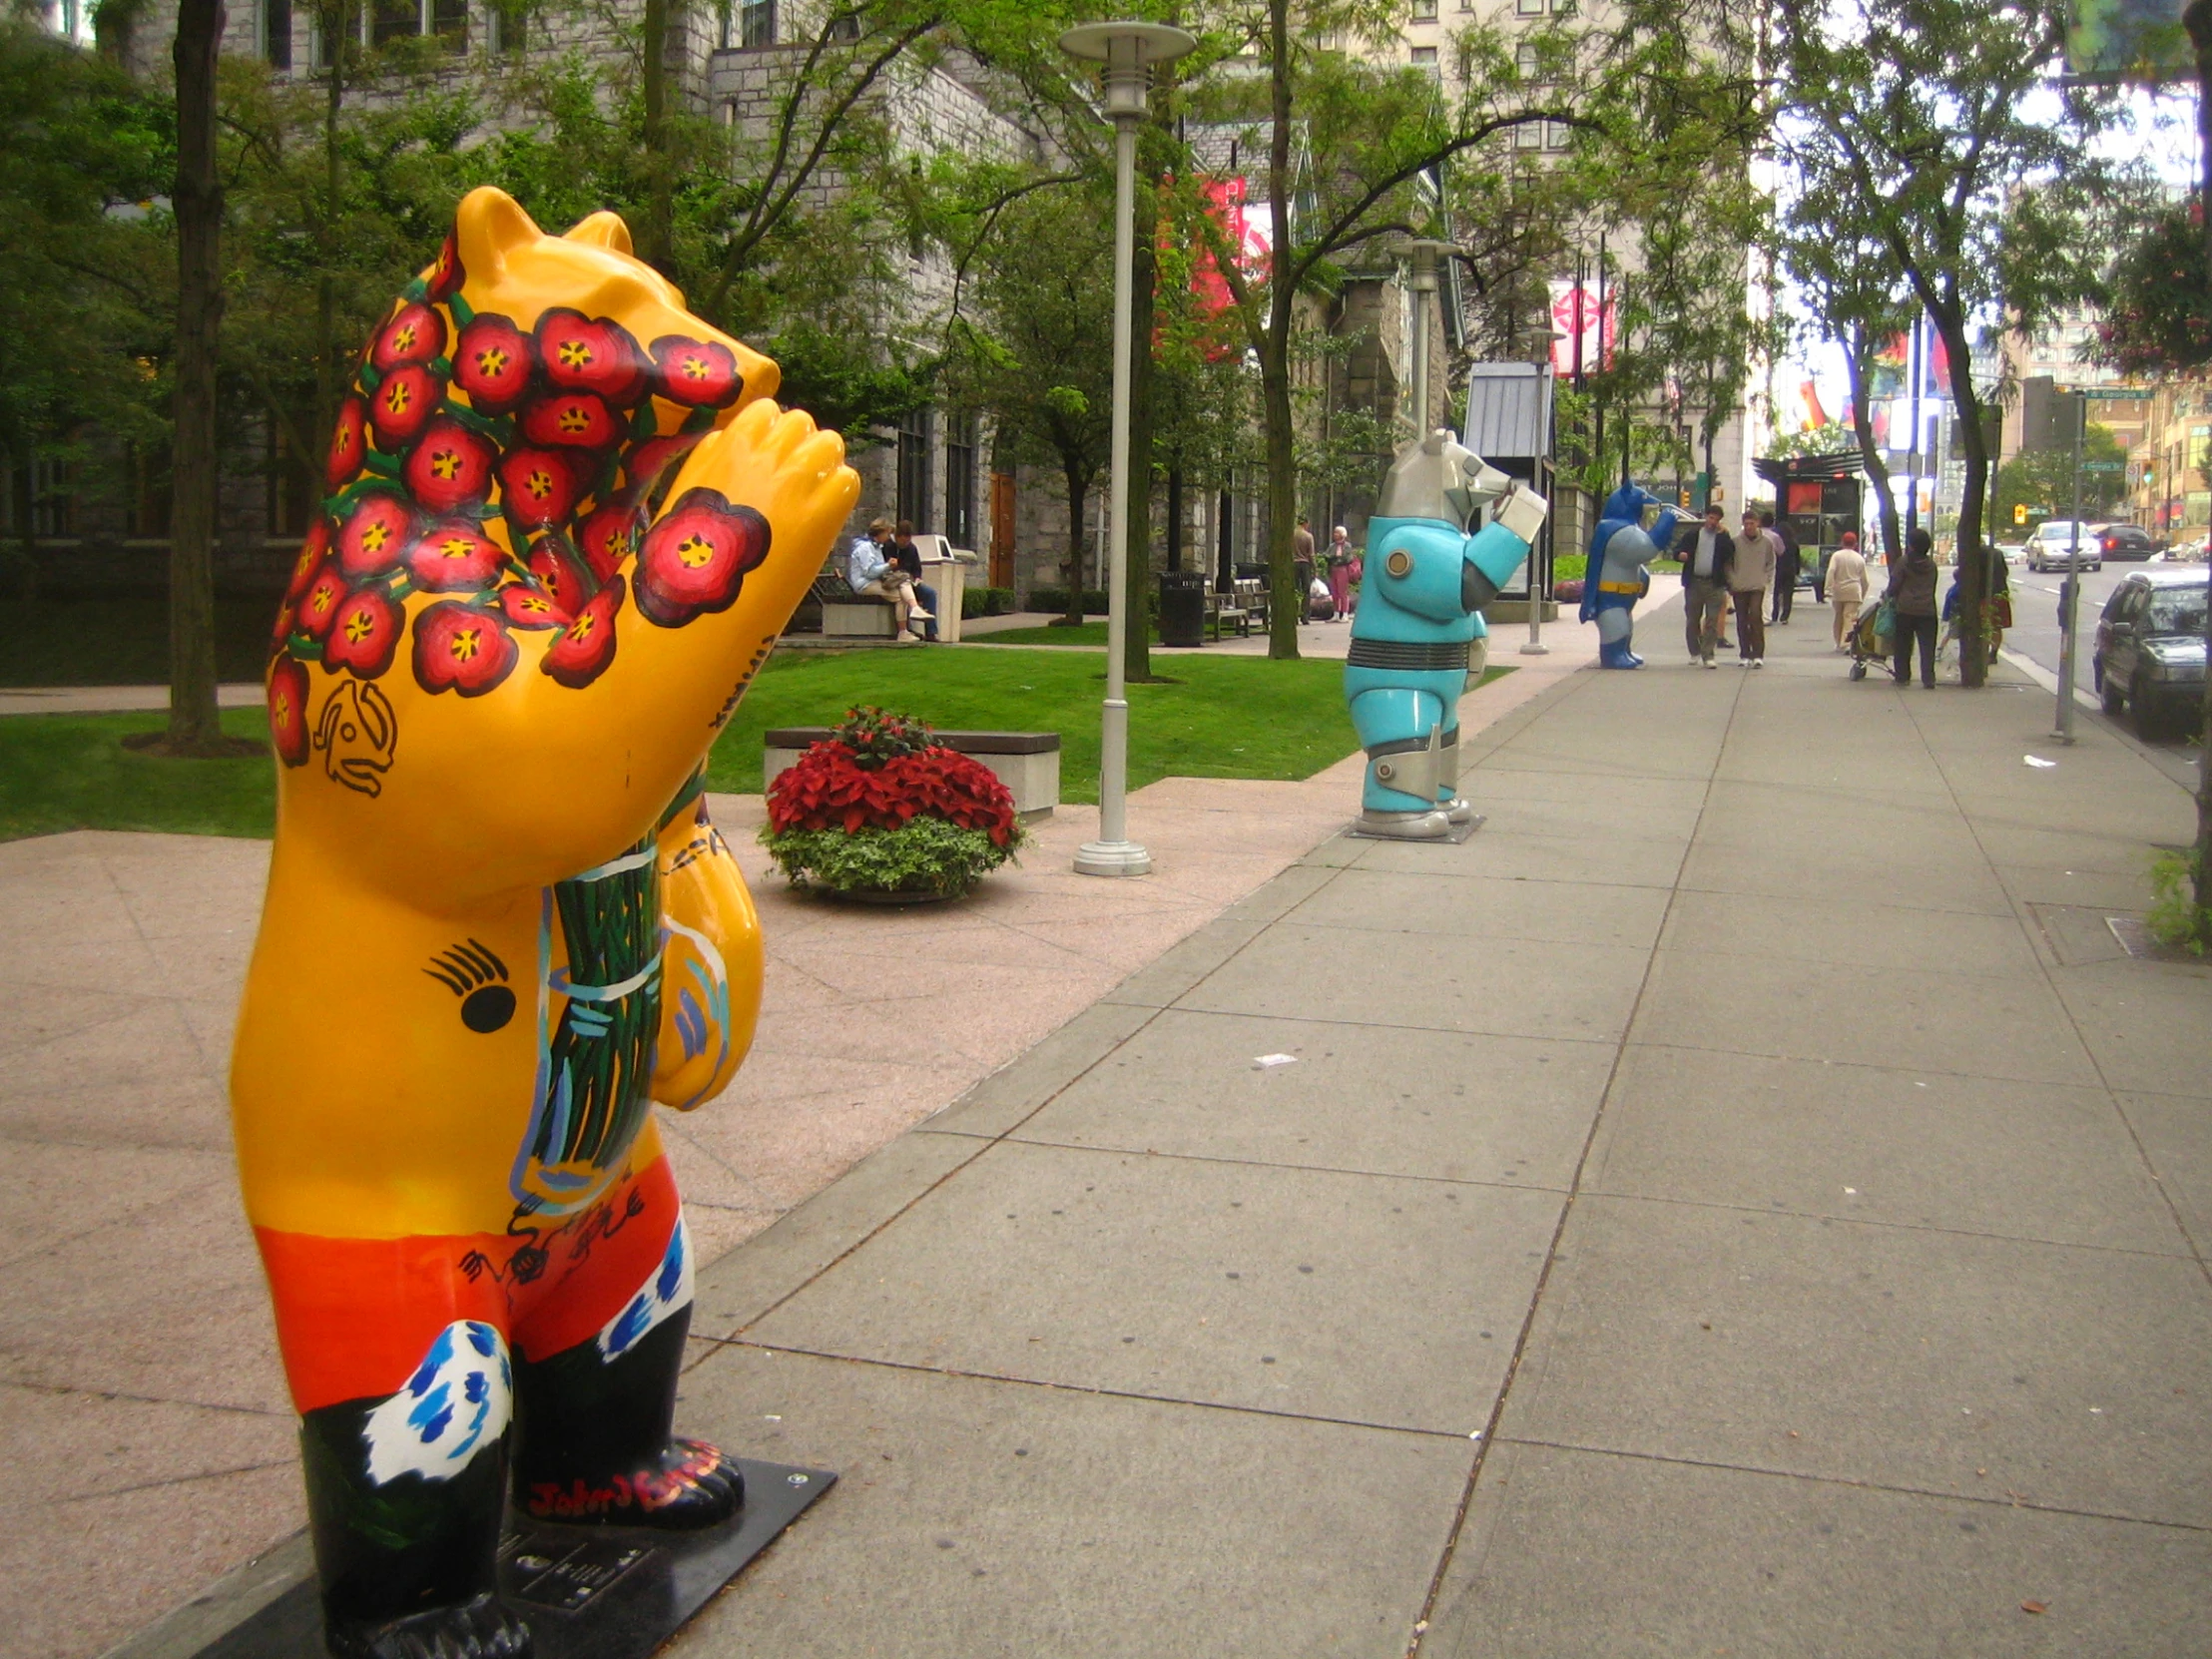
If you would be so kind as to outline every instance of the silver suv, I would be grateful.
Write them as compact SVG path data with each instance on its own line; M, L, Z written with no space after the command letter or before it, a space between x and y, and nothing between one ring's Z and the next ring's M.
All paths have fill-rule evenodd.
M2063 571L2068 569L2075 529L2074 521L2050 520L2037 527L2028 540L2025 561L2027 568L2033 571ZM2084 523L2079 526L2080 568L2086 572L2101 569L2101 547L2090 526Z

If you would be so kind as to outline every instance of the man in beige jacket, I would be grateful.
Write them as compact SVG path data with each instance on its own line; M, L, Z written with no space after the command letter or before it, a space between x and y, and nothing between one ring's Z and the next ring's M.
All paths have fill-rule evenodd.
M1765 606L1767 593L1775 579L1780 549L1779 538L1766 529L1757 510L1746 509L1730 566L1729 579L1737 621L1740 660L1746 668L1763 668L1765 640Z
M1846 650L1856 628L1867 590L1867 564L1859 550L1857 532L1845 531L1836 552L1831 556L1826 573L1826 592L1832 609L1835 644L1839 651Z

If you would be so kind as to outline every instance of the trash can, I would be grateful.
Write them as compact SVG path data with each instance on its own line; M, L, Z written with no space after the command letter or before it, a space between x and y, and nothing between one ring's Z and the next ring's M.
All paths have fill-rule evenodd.
M1206 578L1202 572L1177 571L1161 573L1157 625L1162 646L1198 647L1204 644Z

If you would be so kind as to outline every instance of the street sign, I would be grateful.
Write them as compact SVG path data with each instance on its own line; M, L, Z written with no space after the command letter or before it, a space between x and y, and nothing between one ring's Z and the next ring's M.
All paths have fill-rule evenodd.
M2106 460L2104 461L2085 461L2081 463L2081 470L2085 472L2100 473L2118 473L2125 470L2125 462Z
M2058 385L2053 390L2062 395L2082 394L2091 400L2150 400L2157 394L2154 388L2126 386Z

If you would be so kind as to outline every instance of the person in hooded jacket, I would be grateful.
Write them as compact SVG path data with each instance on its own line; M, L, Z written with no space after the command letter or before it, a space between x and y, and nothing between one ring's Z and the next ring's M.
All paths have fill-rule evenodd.
M1885 597L1892 603L1895 620L1895 681L1901 686L1909 684L1916 644L1920 654L1922 686L1930 690L1935 688L1938 609L1936 595L1937 575L1930 532L1917 526L1908 536L1903 561L1893 569Z

